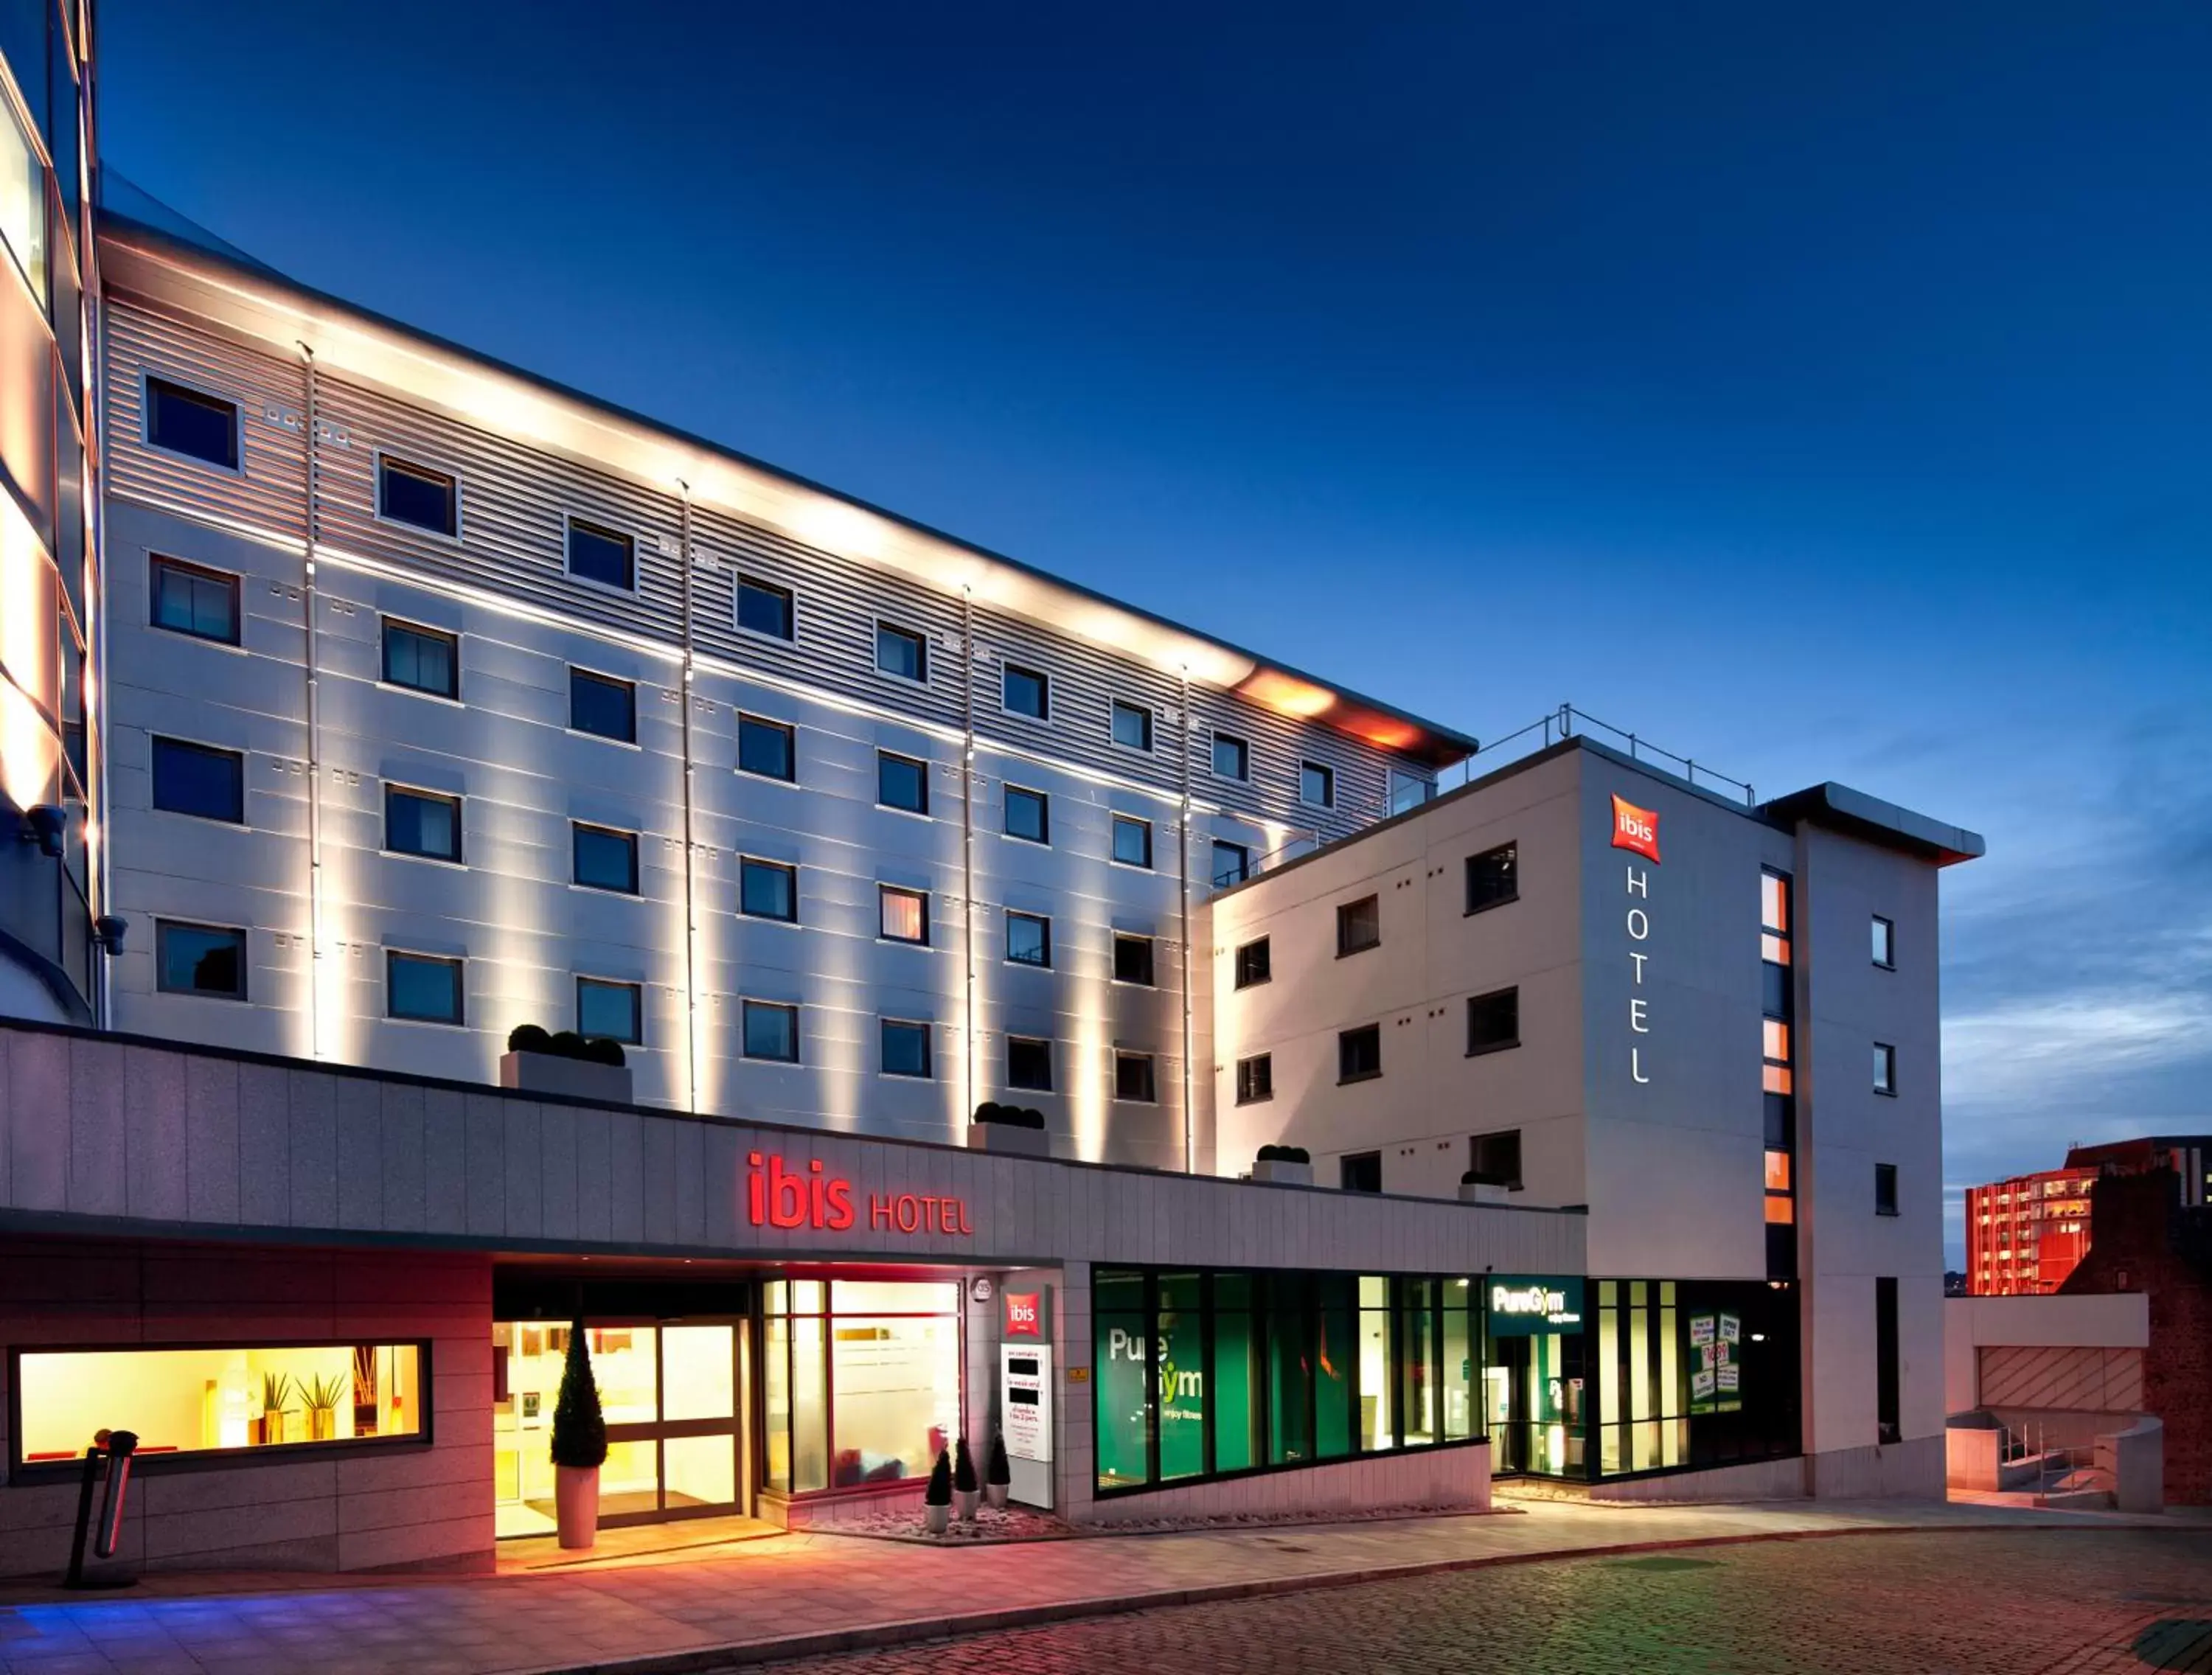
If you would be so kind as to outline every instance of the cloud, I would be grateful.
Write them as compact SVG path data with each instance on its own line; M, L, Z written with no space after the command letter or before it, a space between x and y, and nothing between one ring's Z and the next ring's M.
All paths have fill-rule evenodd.
M1946 1083L1963 1104L2047 1107L2062 1104L2093 1089L2100 1099L2107 1098L2117 1077L2212 1057L2206 996L2162 990L2051 992L2007 1000L1947 1016L1942 1032Z

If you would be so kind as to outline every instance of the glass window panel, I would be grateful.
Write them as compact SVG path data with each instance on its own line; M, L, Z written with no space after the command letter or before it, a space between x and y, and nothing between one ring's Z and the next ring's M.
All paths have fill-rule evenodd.
M1517 898L1517 844L1505 844L1469 858L1466 864L1466 911L1469 913Z
M387 1015L397 1019L458 1024L463 1021L462 961L395 952L387 953Z
M740 575L738 584L737 613L738 627L749 631L789 641L794 635L793 596L789 590L757 578Z
M610 1039L629 1045L641 1044L641 987L639 984L586 978L578 979L577 1030L588 1038Z
M1313 1409L1316 1353L1311 1297L1305 1284L1296 1276L1279 1275L1270 1279L1267 1350L1268 1386L1269 1461L1277 1465L1316 1459ZM1341 1338L1337 1344L1338 1356L1346 1356L1347 1345ZM1340 1411L1334 1427L1340 1436L1345 1424Z
M927 679L927 644L921 634L879 623L877 633L877 665L881 671L919 683Z
M384 518L451 537L457 533L457 484L451 475L387 458L380 461L379 481L380 513Z
M1204 1473L1206 1407L1206 1372L1198 1274L1164 1276L1158 1314L1160 1475L1164 1481Z
M1243 739L1230 735L1217 733L1213 737L1212 765L1214 776L1242 781L1249 779L1249 746Z
M749 715L739 716L738 768L744 773L788 781L795 775L795 750L793 729L786 725Z
M1407 1283L1406 1304L1400 1319L1399 1349L1400 1370L1399 1397L1403 1446L1429 1445L1438 1440L1437 1389L1439 1370L1434 1362L1435 1311L1428 1305L1426 1282Z
M635 743L635 689L633 683L574 669L570 670L571 725L573 730L624 743Z
M1114 977L1116 981L1150 986L1154 984L1154 948L1152 939L1144 936L1117 934L1114 940Z
M729 1325L669 1326L660 1328L663 1418L670 1421L732 1417L736 1415L735 1328Z
M1312 1457L1332 1460L1350 1453L1356 1446L1354 1397L1357 1380L1356 1312L1351 1306L1351 1287L1339 1277L1324 1277L1316 1284L1320 1300L1317 1330L1314 1343L1314 1386L1316 1414Z
M1251 860L1249 847L1216 839L1212 845L1212 875L1216 888L1223 888L1243 882L1249 877Z
M797 1063L799 1054L798 1013L793 1006L747 1000L742 1004L742 1055L752 1059Z
M855 1317L839 1313L833 1316L832 1387L835 1391L833 1488L923 1478L959 1429L959 1337L957 1318L946 1314Z
M790 1489L791 1427L791 1399L789 1367L791 1320L775 1307L776 1299L771 1296L765 1326L764 1391L767 1451L765 1478L767 1487L787 1492ZM783 1283L776 1281L770 1290L780 1290Z
M574 878L578 885L635 895L639 888L636 840L634 834L580 824L574 827Z
M957 1314L960 1290L957 1283L860 1280L838 1279L831 1283L830 1308L834 1314Z
M457 642L453 636L386 619L383 630L384 680L387 683L434 695L451 697L457 695Z
M1257 1428L1259 1409L1255 1396L1263 1376L1259 1341L1252 1315L1242 1308L1220 1307L1224 1294L1218 1278L1212 1369L1207 1395L1212 1406L1215 1431L1215 1471L1226 1472L1261 1465L1265 1456Z
M461 834L459 798L388 786L386 790L386 850L397 853L456 863L461 860Z
M793 1493L804 1493L826 1487L828 1466L828 1419L824 1351L824 1320L819 1316L793 1316L790 1321L793 1336L792 1409L792 1478Z
M1894 927L1892 920L1875 915L1871 920L1871 958L1875 965L1887 968L1894 965Z
M1786 1193L1790 1189L1790 1156L1786 1151L1769 1150L1765 1153L1765 1184L1767 1191Z
M785 865L746 858L740 860L739 912L744 915L787 921L796 920L796 870Z
M886 886L880 889L881 935L887 939L912 944L925 944L928 941L927 897L921 892Z
M156 939L160 989L166 992L242 999L246 998L246 936L243 930L158 921Z
M146 381L146 422L148 440L154 446L233 470L239 467L239 415L234 403L151 376Z
M1094 1364L1097 1482L1101 1490L1133 1486L1149 1483L1150 1405L1148 1399L1148 1350L1141 1275L1101 1272L1094 1284Z
M1364 1450L1379 1450L1395 1447L1389 1313L1382 1308L1363 1308L1359 1313L1358 1369L1359 1416L1358 1446ZM1367 1281L1362 1280L1363 1302Z
M1787 880L1771 872L1761 875L1762 927L1768 931L1786 934L1791 929L1788 917L1788 893Z
M1044 793L1011 786L1006 787L1004 812L1005 829L1008 835L1040 844L1049 842L1049 801Z
M884 805L920 814L927 813L927 775L926 765L918 760L888 752L878 752L878 801Z
M1152 826L1148 821L1117 814L1112 820L1113 859L1121 865L1149 869L1153 865Z
M1042 673L1009 664L1005 665L1002 691L1003 707L1008 711L1041 719L1047 718L1048 712L1048 680Z
M10 104L0 101L8 118L0 124L0 232L42 306L46 302L49 290L46 202L44 170Z
M1786 967L1790 963L1790 950L1789 938L1769 934L1761 935L1761 954L1763 961L1773 964Z
M1792 1091L1792 1072L1787 1065L1768 1065L1764 1066L1762 1083L1764 1091L1769 1094L1787 1095Z
M152 742L152 793L154 808L229 823L243 823L243 758L240 753L157 737Z
M656 1513L659 1508L659 1444L650 1439L610 1441L607 1457L600 1471L599 1508L603 1516Z
M1790 1034L1788 1023L1773 1019L1762 1020L1764 1057L1770 1061L1787 1062L1790 1057Z
M1032 1091L1051 1091L1053 1084L1052 1050L1049 1040L1010 1036L1007 1041L1007 1078L1010 1088Z
M573 575L629 592L635 590L635 549L633 537L583 520L572 519L568 523L567 547L568 571Z
M882 1071L887 1075L927 1078L932 1075L930 1026L921 1023L884 1019L881 1027Z
M605 1417L609 1424L651 1423L659 1418L659 1382L656 1356L656 1330L644 1326L586 1326L586 1340ZM548 1352L557 1356L564 1353L569 1327L556 1326L548 1328Z
M157 556L150 561L153 591L151 619L155 627L221 643L237 645L240 640L238 620L239 579Z
M1334 771L1324 765L1305 762L1301 765L1300 776L1301 800L1308 805L1332 809L1334 804Z
M1769 1195L1765 1199L1765 1220L1770 1225L1794 1225L1794 1199L1784 1195Z
M665 1475L664 1509L672 1512L733 1506L737 1499L737 1438L732 1434L667 1438L663 1443Z
M797 1280L791 1283L791 1312L794 1314L822 1313L825 1308L826 1290L824 1282L818 1280Z
M1039 916L1010 910L1006 915L1006 959L1012 962L1048 968L1051 962L1050 932L1049 920Z
M1115 701L1112 711L1112 735L1115 743L1130 749L1147 752L1152 750L1152 715L1148 708L1121 701Z
M1442 1357L1438 1377L1443 1394L1443 1435L1446 1441L1465 1440L1476 1434L1478 1370L1475 1362L1477 1347L1468 1311L1453 1302L1466 1299L1468 1281L1457 1280L1447 1288L1447 1305L1442 1312Z

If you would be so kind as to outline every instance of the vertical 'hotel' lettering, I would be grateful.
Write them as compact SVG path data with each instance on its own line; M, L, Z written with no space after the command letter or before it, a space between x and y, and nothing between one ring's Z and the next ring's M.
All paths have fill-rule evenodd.
M1626 870L1626 888L1632 902L1625 914L1634 990L1644 986L1649 955L1637 945L1648 940L1651 930L1649 912L1649 871L1629 863ZM1655 865L1660 862L1656 811L1639 808L1615 793L1612 798L1613 847L1627 849L1647 859ZM1647 998L1634 992L1629 1002L1629 1024L1632 1037L1650 1033ZM1641 1045L1632 1039L1630 1045L1632 1079L1639 1084L1651 1081L1641 1061Z

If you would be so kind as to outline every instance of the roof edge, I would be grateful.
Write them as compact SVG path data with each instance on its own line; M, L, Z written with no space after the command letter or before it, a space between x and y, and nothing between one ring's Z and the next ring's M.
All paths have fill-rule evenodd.
M1936 820L1831 780L1763 804L1763 810L1775 819L1823 825L1856 837L1929 860L1941 868L1985 855L1986 841L1979 834Z

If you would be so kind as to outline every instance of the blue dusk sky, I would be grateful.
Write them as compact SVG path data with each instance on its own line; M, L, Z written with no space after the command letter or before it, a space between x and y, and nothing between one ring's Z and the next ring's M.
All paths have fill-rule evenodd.
M103 154L146 190L300 280L1476 733L1504 736L1564 700L1775 793L1832 778L1985 834L1990 854L1944 877L1947 1172L1950 1186L2058 1162L2068 1141L2212 1127L2212 7L2191 3L1500 6L588 6L555 0L389 0L373 10L239 0L104 0Z

